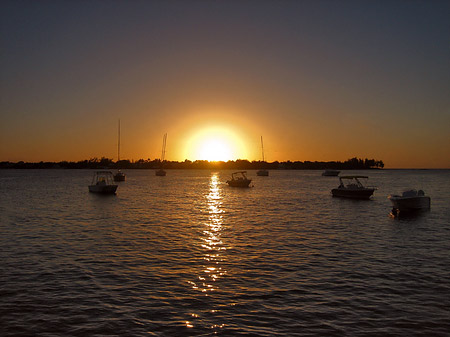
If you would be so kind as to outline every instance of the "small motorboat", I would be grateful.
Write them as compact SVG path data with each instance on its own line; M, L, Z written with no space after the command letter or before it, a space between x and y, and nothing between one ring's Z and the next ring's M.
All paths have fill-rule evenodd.
M97 171L96 173L95 171L93 178L92 183L89 187L89 192L95 193L106 194L115 194L117 189L118 185L114 184L113 179L113 174L109 171Z
M325 170L322 174L322 176L338 176L340 172L341 171L335 170L330 170L329 169Z
M393 206L392 214L396 215L400 212L411 212L430 209L431 201L430 197L425 195L423 190L408 190L403 192L401 196L399 195L389 195L388 198L391 202Z
M114 181L125 181L126 176L125 175L121 170L117 170L119 171L115 174L114 175Z
M340 184L338 188L332 189L332 193L333 197L338 197L360 199L369 199L372 195L376 189L375 187L366 187L361 183L360 179L368 179L368 176L344 176L340 177L339 176Z
M236 172L232 173L232 177L231 180L228 180L227 183L229 186L234 187L249 187L249 185L251 181L251 179L248 179L246 175L246 171L238 171L240 172Z

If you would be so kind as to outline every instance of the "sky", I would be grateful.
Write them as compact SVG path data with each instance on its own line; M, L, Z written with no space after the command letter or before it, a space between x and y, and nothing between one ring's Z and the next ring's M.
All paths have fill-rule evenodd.
M262 160L261 135L266 161L343 161L353 157L381 159L387 168L450 168L450 1L386 1L256 0L102 1L2 0L0 7L0 161L77 161L97 157L118 158L118 119L121 126L120 159L138 160L160 158L163 135L167 133L166 160L204 159L215 160L241 159Z

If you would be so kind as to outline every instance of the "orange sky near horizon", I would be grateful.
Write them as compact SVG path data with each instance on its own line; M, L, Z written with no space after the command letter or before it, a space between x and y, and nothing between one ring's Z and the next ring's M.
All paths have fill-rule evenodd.
M376 127L365 124L362 120L355 124L356 132L351 135L341 135L333 129L334 125L320 125L325 122L321 119L297 120L285 121L299 124L299 128L291 129L282 125L270 125L270 120L251 120L246 112L235 111L228 114L224 113L188 113L177 121L171 118L167 119L167 128L163 119L156 119L153 124L151 118L128 120L127 116L121 117L121 159L135 160L160 158L163 133L168 132L166 159L179 161L190 160L234 160L238 159L261 160L260 136L263 136L266 161L343 161L353 157L368 158L383 160L387 168L450 168L448 143L448 139L431 134L426 136L426 141L410 151L405 151L414 140L410 139L387 138L383 140L374 131ZM2 148L2 160L35 162L42 161L75 161L98 157L107 157L117 161L117 120L110 118L98 120L98 125L75 124L69 128L61 128L59 132L50 134L44 128L25 131L35 133L33 137L16 139L8 149L10 153L5 156ZM230 158L218 157L204 158L201 153L202 146L216 139L224 140L229 149L226 153ZM316 134L316 128L322 128L323 134ZM418 126L414 133L420 134L422 130ZM95 138L85 136L93 133L97 134ZM38 142L32 141L34 137L42 138ZM436 148L433 152L429 153L429 148ZM356 136L361 139L354 144ZM396 134L394 125L391 133Z
M448 33L450 25L445 15L450 5L443 2L425 4L399 2L380 4L351 1L335 4L326 1L308 2L173 2L62 2L39 3L6 1L1 3L0 108L0 161L73 161L105 157L117 160L117 120L121 119L121 159L138 160L160 158L163 134L168 132L166 160L229 159L261 160L260 136L264 139L266 161L343 161L355 157L383 160L386 168L450 168L450 78Z

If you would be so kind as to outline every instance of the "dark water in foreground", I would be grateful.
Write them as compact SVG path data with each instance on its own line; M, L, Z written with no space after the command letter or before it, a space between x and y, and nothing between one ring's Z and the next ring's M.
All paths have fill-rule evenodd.
M379 187L371 201L356 201L332 198L329 191L339 183L336 177L322 177L320 171L272 171L270 177L257 177L254 171L248 173L254 180L254 189L233 189L223 184L231 172L187 171L168 171L167 177L156 177L153 171L127 171L127 182L121 183L116 196L103 196L87 193L92 172L84 170L0 170L0 336L7 336L283 336L449 336L450 325L450 171L368 171L371 183ZM409 188L421 188L432 197L432 211L409 218L395 219L388 216L391 208L387 195Z

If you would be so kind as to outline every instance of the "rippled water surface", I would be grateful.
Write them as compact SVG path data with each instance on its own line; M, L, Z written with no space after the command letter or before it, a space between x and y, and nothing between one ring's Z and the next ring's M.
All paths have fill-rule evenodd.
M370 175L370 182L379 187L371 201L360 201L332 198L329 191L338 185L337 177L322 177L320 171L271 171L269 177L258 177L250 170L254 187L246 189L229 188L224 182L229 178L230 171L168 171L167 177L156 177L153 171L131 170L127 172L127 181L119 183L117 196L103 196L87 193L93 171L83 170L0 170L0 336L7 336L318 336L449 336L450 325L450 171L391 170L356 172ZM391 208L387 195L409 188L423 189L432 199L431 211L412 217L394 218L389 216Z

